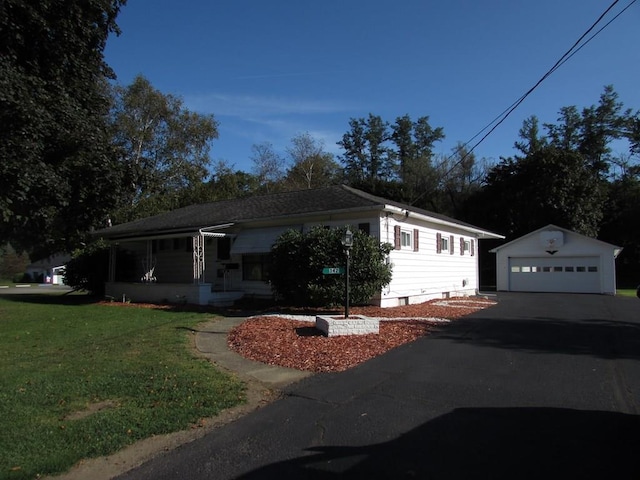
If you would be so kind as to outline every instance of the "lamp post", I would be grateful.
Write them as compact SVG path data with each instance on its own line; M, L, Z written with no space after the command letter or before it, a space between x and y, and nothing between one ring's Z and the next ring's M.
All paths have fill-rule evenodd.
M344 317L346 320L349 316L349 278L350 256L350 251L353 245L353 234L347 226L342 243L345 249L346 260L345 277L345 312Z

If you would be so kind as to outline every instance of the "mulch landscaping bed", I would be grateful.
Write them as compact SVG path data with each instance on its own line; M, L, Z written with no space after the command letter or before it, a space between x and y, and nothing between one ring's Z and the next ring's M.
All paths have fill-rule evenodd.
M275 316L259 316L248 319L229 333L227 342L230 349L249 359L269 364L315 372L334 372L343 371L372 358L400 345L410 342L430 332L445 319L453 320L494 304L491 300L471 298L436 300L420 304L389 308L369 307L352 307L350 314L393 319L381 322L379 334L326 337L315 328L315 321L305 321Z

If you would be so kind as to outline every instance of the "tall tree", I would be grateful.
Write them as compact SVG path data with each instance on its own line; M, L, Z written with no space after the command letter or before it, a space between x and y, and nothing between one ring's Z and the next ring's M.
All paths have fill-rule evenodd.
M102 223L118 198L120 180L106 128L109 105L106 79L115 76L102 57L108 35L119 32L114 20L126 0L4 0L0 5L0 159L0 242L10 241L17 247L48 254L60 249L70 249L83 239L88 230Z
M606 183L597 173L585 167L584 158L578 152L547 146L523 158L512 158L504 159L489 171L484 189L470 199L473 219L477 222L504 234L509 238L514 238L551 223L564 227L589 236L596 236L604 215L604 201L606 197Z
M525 156L536 152L546 146L548 142L546 137L541 134L539 126L539 120L534 114L523 121L523 125L519 131L519 136L521 140L515 142L515 147Z
M409 116L405 115L397 118L395 122L391 127L392 131L391 138L392 142L395 146L393 156L396 160L396 168L399 174L399 180L402 184L403 196L402 200L420 207L429 207L434 208L436 204L434 201L439 182L438 173L434 165L434 144L445 137L442 127L432 128L429 122L429 117L424 116L413 122Z
M440 200L440 204L436 206L436 211L458 218L463 216L464 206L470 197L480 190L487 173L487 163L484 159L478 160L473 152L469 151L464 144L459 144L453 151L451 155L445 157L437 164L437 176L439 183L438 191L433 196Z
M260 191L268 193L272 192L280 188L281 181L284 177L284 160L275 150L273 146L270 142L263 142L261 143L252 145L251 149L252 153L250 158L253 164L252 173L257 177L260 187Z
M292 166L287 171L286 181L288 188L295 189L308 189L321 187L337 183L339 176L339 165L333 160L333 155L325 151L323 143L315 139L308 133L301 133L292 138L291 144L286 150Z
M635 165L627 167L620 176L612 181L608 190L608 196L605 208L607 213L603 220L599 238L624 248L617 261L617 272L621 285L636 287L640 282L640 223L637 219L640 219L640 166Z
M618 99L618 95L611 86L606 86L600 97L598 104L587 107L580 112L575 106L565 107L561 109L557 125L545 123L551 142L555 147L578 152L584 157L587 166L603 176L608 173L609 164L612 159L611 142L618 139L625 138L630 142L631 150L633 146L633 132L631 126L637 118L629 109L623 111L623 105Z
M253 194L259 190L259 179L255 176L245 172L236 169L224 161L220 161L214 166L212 178L207 184L208 189L214 194L206 201L213 201L238 198L249 196Z
M217 123L212 115L204 115L192 112L185 108L181 99L171 94L164 94L154 88L148 80L138 75L129 86L115 86L111 118L114 143L118 149L120 166L126 177L126 190L121 208L114 216L117 223L153 214L179 206L178 202L181 191L203 181L207 177L210 160L209 153L212 140L218 137Z
M382 120L380 116L369 114L368 118L350 119L349 123L350 131L344 134L341 141L337 142L344 150L342 160L344 164L345 176L351 185L374 188L377 182L395 179L397 172L388 142L391 138L388 122Z

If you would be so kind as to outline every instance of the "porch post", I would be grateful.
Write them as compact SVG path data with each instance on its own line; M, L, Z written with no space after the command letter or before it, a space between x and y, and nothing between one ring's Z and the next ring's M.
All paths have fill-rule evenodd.
M117 245L111 244L109 248L109 260L108 281L112 284L115 280L116 265L117 251Z
M200 284L204 283L205 259L205 250L204 237L202 234L198 234L193 237L193 284Z

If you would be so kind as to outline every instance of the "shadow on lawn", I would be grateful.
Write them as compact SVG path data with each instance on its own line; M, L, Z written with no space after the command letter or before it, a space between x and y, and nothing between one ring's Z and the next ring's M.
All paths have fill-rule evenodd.
M264 478L297 479L323 479L346 478L381 479L420 478L437 479L469 479L474 478L515 479L568 478L591 479L611 478L622 479L640 477L640 464L637 460L637 453L640 449L640 417L621 413L550 408L460 408L430 421L388 442L362 446L324 445L308 448L303 455L257 469L239 478L244 480Z
M77 292L71 291L67 291L63 293L37 293L7 294L3 294L1 298L19 303L27 303L51 305L63 305L67 306L92 304L100 302L100 298Z
M282 306L270 300L254 299L243 299L230 307L215 307L207 305L179 304L121 302L113 300L106 300L102 297L74 291L68 291L63 293L37 293L3 294L2 298L15 302L54 305L63 305L68 306L79 305L102 304L115 307L132 308L149 308L172 312L188 312L205 313L234 318L241 318L253 316L273 314L308 315L325 314L338 314L340 310L332 309L322 309Z

